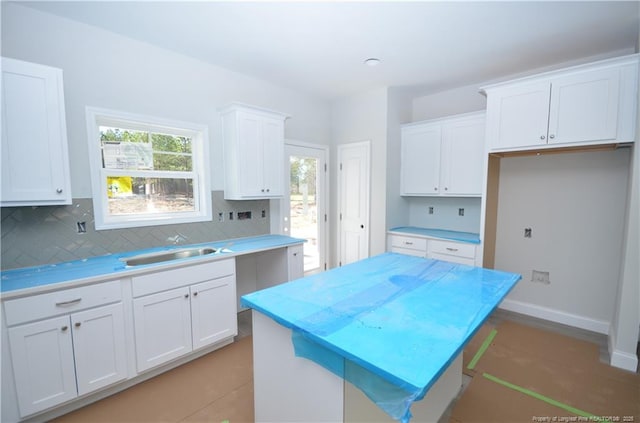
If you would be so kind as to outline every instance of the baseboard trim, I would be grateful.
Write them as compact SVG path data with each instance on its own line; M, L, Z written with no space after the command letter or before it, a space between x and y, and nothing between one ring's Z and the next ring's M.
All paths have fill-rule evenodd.
M514 300L506 299L500 304L499 308L506 310L531 316L583 329L602 334L608 335L610 326L609 322L594 319L549 308Z
M638 367L638 356L635 354L622 351L614 349L615 341L615 336L612 332L608 338L608 350L610 358L610 365L616 367L636 373Z

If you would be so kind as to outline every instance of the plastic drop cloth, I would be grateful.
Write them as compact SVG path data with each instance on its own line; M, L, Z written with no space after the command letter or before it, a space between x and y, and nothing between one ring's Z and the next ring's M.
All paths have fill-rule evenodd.
M243 296L241 304L259 311L292 330L292 340L296 355L310 359L353 384L392 418L404 423L409 421L411 403L421 399L462 350L465 344L522 276L516 274L391 253L387 253L325 272Z

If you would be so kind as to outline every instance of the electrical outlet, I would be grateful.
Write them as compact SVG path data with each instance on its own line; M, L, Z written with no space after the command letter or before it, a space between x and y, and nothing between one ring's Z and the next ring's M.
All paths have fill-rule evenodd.
M77 223L76 221L77 229L77 233L81 234L86 233L86 222L82 221L78 221Z
M234 219L234 214L233 212L229 212L229 219L230 221Z
M459 208L458 211L458 215L460 216L464 216L464 208Z
M219 212L218 215L218 220L219 222L223 222L224 220L224 214L223 212Z
M434 208L433 206L429 206L428 210L428 214L432 215L433 213L434 215Z
M532 270L532 274L531 281L533 282L540 283L548 285L550 284L550 274L548 271L544 271Z
M527 238L531 238L532 236L532 229L530 228L525 228L524 231L524 237Z

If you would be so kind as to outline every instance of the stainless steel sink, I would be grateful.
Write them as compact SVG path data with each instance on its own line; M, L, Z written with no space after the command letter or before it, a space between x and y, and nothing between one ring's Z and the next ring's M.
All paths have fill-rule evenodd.
M215 253L217 250L213 248L194 248L192 249L187 249L157 253L145 254L124 259L122 259L127 266L133 266L144 265L175 260L178 259L207 255Z

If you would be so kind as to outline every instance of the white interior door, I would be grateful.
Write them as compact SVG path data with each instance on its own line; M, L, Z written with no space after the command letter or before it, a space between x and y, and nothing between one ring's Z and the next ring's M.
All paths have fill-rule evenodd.
M285 157L288 164L286 181L288 185L282 207L283 213L283 232L294 237L308 240L303 246L304 256L304 275L320 272L326 269L327 245L328 234L327 227L327 160L328 152L327 147L292 141L287 141L285 145Z
M338 146L338 169L339 175L338 179L339 217L339 265L343 265L369 257L369 217L370 195L370 141L360 143L346 144Z

